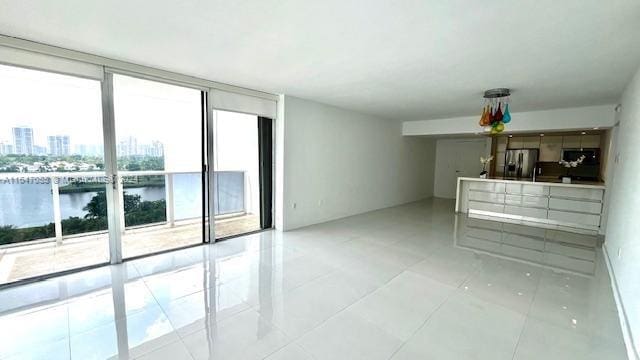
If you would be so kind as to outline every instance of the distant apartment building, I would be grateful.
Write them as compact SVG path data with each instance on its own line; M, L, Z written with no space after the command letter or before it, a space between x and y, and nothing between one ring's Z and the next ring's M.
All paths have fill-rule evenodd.
M55 135L53 136L47 136L48 154L52 155L63 156L67 156L71 154L70 147L71 149L70 136L66 135Z
M24 154L29 155L34 153L33 142L34 142L33 129L29 127L12 127L13 141L13 149L15 154Z
M81 155L84 156L102 156L103 154L103 149L102 145L88 144L79 144L75 145L75 154Z
M127 156L138 155L138 147L137 138L129 136L118 142L117 148L117 152L119 156Z
M12 144L6 142L0 141L0 155L7 155L12 154L14 153Z
M162 157L164 154L164 148L163 144L159 141L155 140L150 143L138 143L138 139L136 137L128 136L118 142L117 146L117 150L118 156L145 156Z
M138 146L139 153L137 154L148 156L159 157L163 156L163 145L161 142L157 141L152 141L152 143L150 144L142 144Z
M164 155L164 150L163 145L161 142L157 141L153 141L151 145L151 152L150 156L153 156L160 157Z
M47 148L44 146L33 145L33 154L36 155L47 155Z

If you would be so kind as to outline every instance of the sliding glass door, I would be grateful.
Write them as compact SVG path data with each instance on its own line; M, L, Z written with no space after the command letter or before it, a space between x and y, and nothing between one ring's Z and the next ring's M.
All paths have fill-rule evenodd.
M122 75L113 74L114 115L117 162L121 201L120 222L123 226L122 243L123 259L178 248L203 242L203 145L202 141L204 104L202 91L191 88Z
M270 119L263 118L253 115L227 111L213 110L214 156L213 160L214 172L214 197L215 235L216 239L220 239L241 234L248 233L271 227L271 170L271 134ZM266 144L265 139L270 140Z
M208 109L211 94L217 92L218 98L237 105L236 96L247 101L247 96L201 89L139 77L97 70L95 76L73 76L0 64L0 222L0 285L62 272L180 248L270 228L272 220L272 119L249 114L262 112L265 107L273 118L274 101L245 113ZM249 97L249 105L264 102Z
M57 272L109 262L105 193L104 147L102 126L101 83L95 80L11 66L0 65L0 285Z

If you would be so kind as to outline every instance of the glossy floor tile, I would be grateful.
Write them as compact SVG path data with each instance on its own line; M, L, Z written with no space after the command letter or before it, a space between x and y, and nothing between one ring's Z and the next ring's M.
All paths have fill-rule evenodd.
M374 359L625 359L626 355L610 283L599 246L595 239L494 223L481 223L453 214L454 201L435 199L384 209L287 232L269 231L86 271L0 291L0 359L267 359L271 360Z
M65 237L62 243L52 241L44 243L40 242L24 243L20 246L5 248L0 250L0 284L12 282L44 275L51 273L109 262L108 235L104 233L84 235L79 234L72 237ZM165 225L156 225L135 229L128 229L123 238L123 256L127 258L169 250L200 243L202 242L202 223L191 220L177 222L175 227L169 227ZM220 238L257 230L261 227L258 215L249 214L220 220L216 219L216 235Z

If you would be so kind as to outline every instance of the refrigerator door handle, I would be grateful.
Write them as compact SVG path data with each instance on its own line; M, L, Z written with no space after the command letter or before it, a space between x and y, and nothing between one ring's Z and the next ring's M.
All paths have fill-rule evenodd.
M523 152L519 152L518 161L518 169L517 176L518 178L522 177L523 171L523 165L524 167L523 160L524 156Z

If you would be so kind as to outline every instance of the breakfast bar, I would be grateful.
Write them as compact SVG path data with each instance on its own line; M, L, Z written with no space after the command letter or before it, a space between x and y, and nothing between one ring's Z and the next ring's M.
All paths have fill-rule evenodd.
M470 217L536 226L546 228L586 234L599 234L600 230L605 188L604 184L574 184L496 179L488 179L464 177L458 177L457 182L457 190L455 212L460 213L467 213Z

